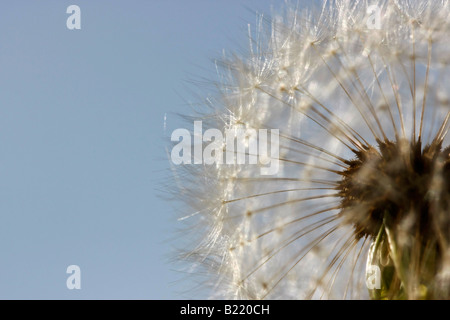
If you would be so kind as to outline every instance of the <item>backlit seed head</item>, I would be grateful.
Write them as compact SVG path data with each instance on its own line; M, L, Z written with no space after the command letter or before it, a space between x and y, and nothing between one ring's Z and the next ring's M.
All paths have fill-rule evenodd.
M212 83L212 90L196 118L204 121L204 129L215 128L222 130L242 129L279 129L279 172L269 176L260 174L261 164L188 165L177 167L175 198L182 201L188 219L180 220L190 228L191 244L186 241L182 258L190 262L189 274L205 275L202 288L208 288L212 298L263 299L348 298L401 299L450 299L450 135L450 108L448 94L450 90L450 4L448 0L377 1L375 8L370 1L331 0L308 7L286 5L285 10L269 19L263 16L258 20L256 30L250 29L250 47L246 54L225 56L217 61L218 81ZM379 288L366 284L372 270L379 270Z

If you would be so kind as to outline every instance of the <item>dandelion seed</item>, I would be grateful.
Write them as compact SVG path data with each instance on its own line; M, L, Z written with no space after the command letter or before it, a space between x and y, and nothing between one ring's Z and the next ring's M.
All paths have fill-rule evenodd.
M402 299L450 299L450 139L448 135L450 116L448 93L450 89L450 18L450 1L378 1L376 28L368 28L367 12L376 9L367 1L336 1L323 1L321 6L308 9L288 5L284 12L270 20L260 17L255 35L251 37L249 55L241 57L234 55L217 63L220 79L215 97L205 100L211 111L200 114L205 127L227 130L243 126L247 129L279 129L280 171L274 176L261 176L259 164L180 166L182 187L177 191L177 198L189 204L195 214L188 219L198 240L184 256L206 274L213 298L262 299L347 298ZM374 266L380 271L379 287L366 287L366 279Z

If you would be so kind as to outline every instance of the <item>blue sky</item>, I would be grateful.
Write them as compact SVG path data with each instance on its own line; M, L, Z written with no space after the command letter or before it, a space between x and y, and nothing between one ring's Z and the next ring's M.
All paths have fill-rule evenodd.
M190 113L187 103L191 97L187 80L213 74L212 59L220 56L221 49L233 50L245 46L247 23L255 23L255 12L270 13L271 0L227 1L195 0L185 1L163 0L135 1L43 1L2 1L0 16L0 299L183 299L179 292L184 290L178 280L183 277L169 264L177 225L173 208L158 193L168 176L168 160L165 153L167 132L163 130L163 120L166 113L168 131L177 128L182 123L173 113ZM66 26L66 8L73 3L81 8L81 30L68 30ZM66 267L73 264L81 267L81 290L68 290L66 286Z

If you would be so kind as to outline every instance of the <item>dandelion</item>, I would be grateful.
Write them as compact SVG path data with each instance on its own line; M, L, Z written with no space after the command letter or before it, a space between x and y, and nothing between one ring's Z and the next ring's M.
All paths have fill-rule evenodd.
M261 175L260 164L225 164L178 166L177 171L177 197L189 205L191 215L182 221L191 227L195 242L183 257L191 262L192 270L207 277L204 284L210 287L211 298L244 299L366 298L381 299L450 299L450 151L448 134L450 115L450 44L450 1L378 1L375 6L367 1L323 1L321 6L307 8L287 3L284 11L269 20L262 16L257 19L256 32L249 31L250 46L247 55L226 57L216 63L219 79L215 84L216 91L206 98L207 111L200 113L205 127L233 130L279 129L279 171L273 175ZM221 146L225 150L229 141L224 141Z

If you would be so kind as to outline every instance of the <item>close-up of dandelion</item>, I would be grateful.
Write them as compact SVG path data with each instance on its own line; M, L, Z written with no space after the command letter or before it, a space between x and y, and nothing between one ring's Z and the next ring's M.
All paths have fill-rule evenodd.
M202 82L201 102L195 106L196 114L185 117L192 127L193 121L201 121L203 129L215 133L196 140L201 132L194 130L192 152L182 155L194 158L193 164L181 161L172 165L176 190L173 196L183 204L183 212L178 222L186 236L179 259L185 264L188 274L197 277L199 287L214 299L450 299L450 90L450 2L445 0L417 0L355 1L336 0L328 1L282 3L270 16L258 15L255 24L248 24L248 47L240 52L226 53L213 64L218 78ZM263 136L268 138L267 146L260 141ZM235 161L230 161L230 149ZM204 158L209 151L212 158Z

